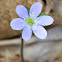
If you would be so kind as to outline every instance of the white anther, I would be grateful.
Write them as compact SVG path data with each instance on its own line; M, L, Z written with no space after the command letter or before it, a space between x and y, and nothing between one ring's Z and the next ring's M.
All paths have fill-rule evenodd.
M24 18L24 17L23 16L23 18Z
M24 25L23 24L23 26L24 26Z
M34 28L33 30L35 30Z
M34 15L34 12L33 13Z

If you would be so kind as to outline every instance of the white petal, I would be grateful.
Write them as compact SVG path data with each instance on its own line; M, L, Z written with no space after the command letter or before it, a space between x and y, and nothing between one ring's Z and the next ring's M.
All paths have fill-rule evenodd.
M37 17L41 12L43 6L42 3L38 2L35 3L31 6L29 14L33 14Z
M22 34L22 38L26 41L28 41L31 37L32 33L32 29L29 27L25 27L23 30Z
M24 28L25 24L23 19L19 18L16 18L12 20L10 24L11 28L14 30L22 30Z
M43 26L47 26L52 24L54 20L51 16L40 16L39 18L38 16L36 23Z
M22 5L18 5L16 8L16 11L19 16L19 17L24 18L26 18L28 16L28 12L26 8Z
M41 26L34 26L32 27L33 31L33 32L35 35L36 36L41 39L45 39L47 36L47 31L45 30L46 29Z

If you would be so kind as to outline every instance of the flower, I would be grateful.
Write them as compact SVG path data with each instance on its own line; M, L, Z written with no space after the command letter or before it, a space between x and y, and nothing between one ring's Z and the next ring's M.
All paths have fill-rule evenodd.
M32 35L32 30L35 35L36 36L41 39L45 39L47 36L47 32L43 26L47 26L52 24L54 20L52 20L54 19L50 16L45 15L38 17L41 12L43 5L39 2L37 2L33 4L30 9L29 13L29 15L27 10L23 5L19 5L16 7L16 11L20 18L16 18L11 21L10 25L13 30L22 30L23 28L22 34L22 38L26 41L30 39Z

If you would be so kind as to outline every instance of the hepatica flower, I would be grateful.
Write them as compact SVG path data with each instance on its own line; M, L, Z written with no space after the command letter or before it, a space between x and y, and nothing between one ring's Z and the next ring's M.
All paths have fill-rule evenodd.
M47 32L43 26L47 26L52 24L54 20L53 19L51 16L43 15L43 16L39 16L40 13L41 13L42 7L43 5L40 2L37 2L32 5L29 12L29 15L27 9L23 5L19 5L16 7L16 11L20 18L15 18L15 19L13 19L11 22L10 25L13 30L22 30L23 29L23 31L22 31L22 37L26 41L30 39L32 35L32 30L36 37L37 36L38 38L40 38L40 39L45 39L47 37ZM38 16L39 16L39 17Z

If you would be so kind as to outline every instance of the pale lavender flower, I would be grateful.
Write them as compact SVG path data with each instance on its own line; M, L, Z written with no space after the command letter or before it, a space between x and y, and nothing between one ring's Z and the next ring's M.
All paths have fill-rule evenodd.
M42 8L43 5L39 2L37 2L33 4L30 9L29 13L29 15L27 10L23 5L19 5L16 7L16 11L20 18L16 18L11 21L10 25L13 30L22 30L23 28L22 37L25 41L26 41L30 39L32 35L32 30L35 35L36 36L41 39L45 39L47 36L47 32L43 26L47 26L52 24L54 20L53 19L51 16L47 16L45 15L38 17L41 12Z

